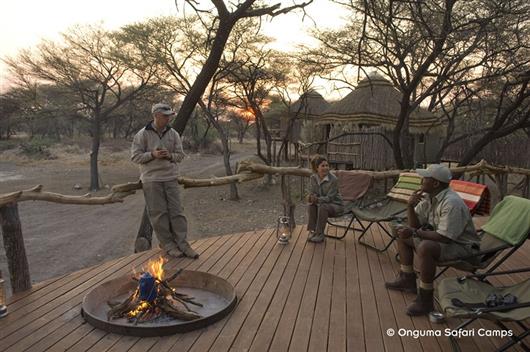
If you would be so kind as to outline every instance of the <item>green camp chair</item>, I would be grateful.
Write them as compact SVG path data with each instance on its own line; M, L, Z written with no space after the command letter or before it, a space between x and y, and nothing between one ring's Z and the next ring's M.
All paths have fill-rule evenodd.
M530 352L530 347L522 341L530 334L530 328L523 322L530 317L530 278L509 287L495 287L484 281L487 276L510 274L530 271L530 268L486 274L472 275L459 278L447 278L442 280L437 287L437 299L442 311L447 318L463 318L468 319L453 330L462 329L477 319L487 319L493 322L506 332L510 330L504 323L509 322L514 322L522 328L522 332L516 336L515 330L509 340L497 350L504 351L518 343L525 350ZM492 304L492 296L505 298L505 302L498 305ZM451 338L454 346L458 346L455 339ZM510 300L506 299L508 294L512 296Z
M507 196L494 208L488 221L482 228L479 234L481 239L479 251L472 255L460 258L457 260L445 262L438 262L436 265L444 268L434 277L437 278L445 272L448 268L452 267L461 270L474 273L478 271L487 269L486 273L492 273L519 248L523 245L530 235L530 200L514 196Z
M378 201L362 207L353 207L351 211L353 215L353 219L359 223L361 233L358 239L358 243L380 252L386 251L397 238L387 230L381 223L395 220L400 221L405 221L406 217L407 201L413 193L421 188L421 177L415 173L408 172L406 173L401 173L397 182L383 200ZM366 242L363 238L374 223L391 239L385 244L381 248ZM368 222L368 225L364 226L363 221Z

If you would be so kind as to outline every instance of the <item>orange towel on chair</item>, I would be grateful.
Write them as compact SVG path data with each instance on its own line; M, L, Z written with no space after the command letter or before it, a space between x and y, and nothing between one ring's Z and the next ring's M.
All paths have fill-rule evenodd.
M450 183L450 187L457 193L458 193L468 207L472 215L484 215L489 214L490 210L490 194L488 189L486 185L466 181L458 180L452 180Z

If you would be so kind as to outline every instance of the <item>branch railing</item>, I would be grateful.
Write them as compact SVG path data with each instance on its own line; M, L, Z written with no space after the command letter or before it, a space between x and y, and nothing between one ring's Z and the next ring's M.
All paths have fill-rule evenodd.
M45 201L66 204L99 205L124 202L124 199L142 188L142 183L138 181L112 186L110 194L95 197L90 194L79 196L66 195L44 191L42 185L36 186L32 188L0 195L0 221L10 276L11 285L14 293L30 289L31 285L29 270L21 228L21 224L18 211L18 202L31 200ZM266 174L281 176L284 212L293 219L295 206L291 199L288 181L288 176L309 177L312 173L311 169L300 167L276 167L259 164L248 161L243 161L239 163L236 175L207 179L196 179L185 177L179 177L176 181L185 188L198 187L209 187L245 182L261 178ZM514 174L523 176L523 181L518 185L522 190L523 197L530 198L530 170L515 167L490 165L483 160L474 165L450 168L454 175L469 174L473 177L483 175L488 175L496 182L502 198L507 194L507 185L508 175ZM400 173L407 170L388 170L386 171L366 171L376 180L381 180L398 177Z

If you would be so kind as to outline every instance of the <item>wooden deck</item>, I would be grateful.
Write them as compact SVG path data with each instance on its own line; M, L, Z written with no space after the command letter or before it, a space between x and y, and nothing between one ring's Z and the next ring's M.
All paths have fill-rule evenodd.
M298 226L289 245L283 246L277 244L273 230L215 237L197 241L192 245L202 254L198 260L182 259L170 261L165 267L171 271L178 267L209 272L226 279L235 286L239 302L234 311L226 318L204 329L166 337L144 338L117 335L96 329L84 321L80 314L82 298L91 288L103 281L129 273L133 267L139 268L150 259L159 257L160 252L155 250L125 257L39 284L29 291L10 298L8 316L0 320L0 351L198 351L408 351L451 351L451 344L447 337L411 337L387 336L387 329L428 330L446 329L447 325L431 324L426 317L410 318L405 313L405 307L415 296L386 290L383 282L394 277L398 269L393 249L380 255L357 244L351 232L344 240L328 240L323 244L316 245L306 242L307 233L303 227ZM462 351L490 351L504 343L498 338L480 337L458 339ZM530 261L530 247L527 243L503 268L527 266ZM496 284L510 284L526 276L520 274L491 280ZM498 329L494 325L485 320L467 328ZM372 234L376 242L382 241L382 234L375 230ZM459 321L453 321L449 324L454 327ZM454 271L446 275L458 275Z

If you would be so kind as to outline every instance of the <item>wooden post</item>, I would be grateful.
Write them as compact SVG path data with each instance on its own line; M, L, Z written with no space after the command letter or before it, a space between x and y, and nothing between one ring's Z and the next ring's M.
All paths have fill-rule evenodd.
M292 201L290 189L289 176L287 175L281 175L281 184L283 203L284 211L284 215L289 217L289 221L291 225L291 230L296 226L294 214L295 209L295 205Z
M500 200L502 200L507 194L507 186L508 175L499 173L495 174L495 178L497 187L499 191Z
M0 222L5 250L7 259L11 285L14 294L31 288L31 283L29 269L23 238L17 203L13 202L0 207Z

